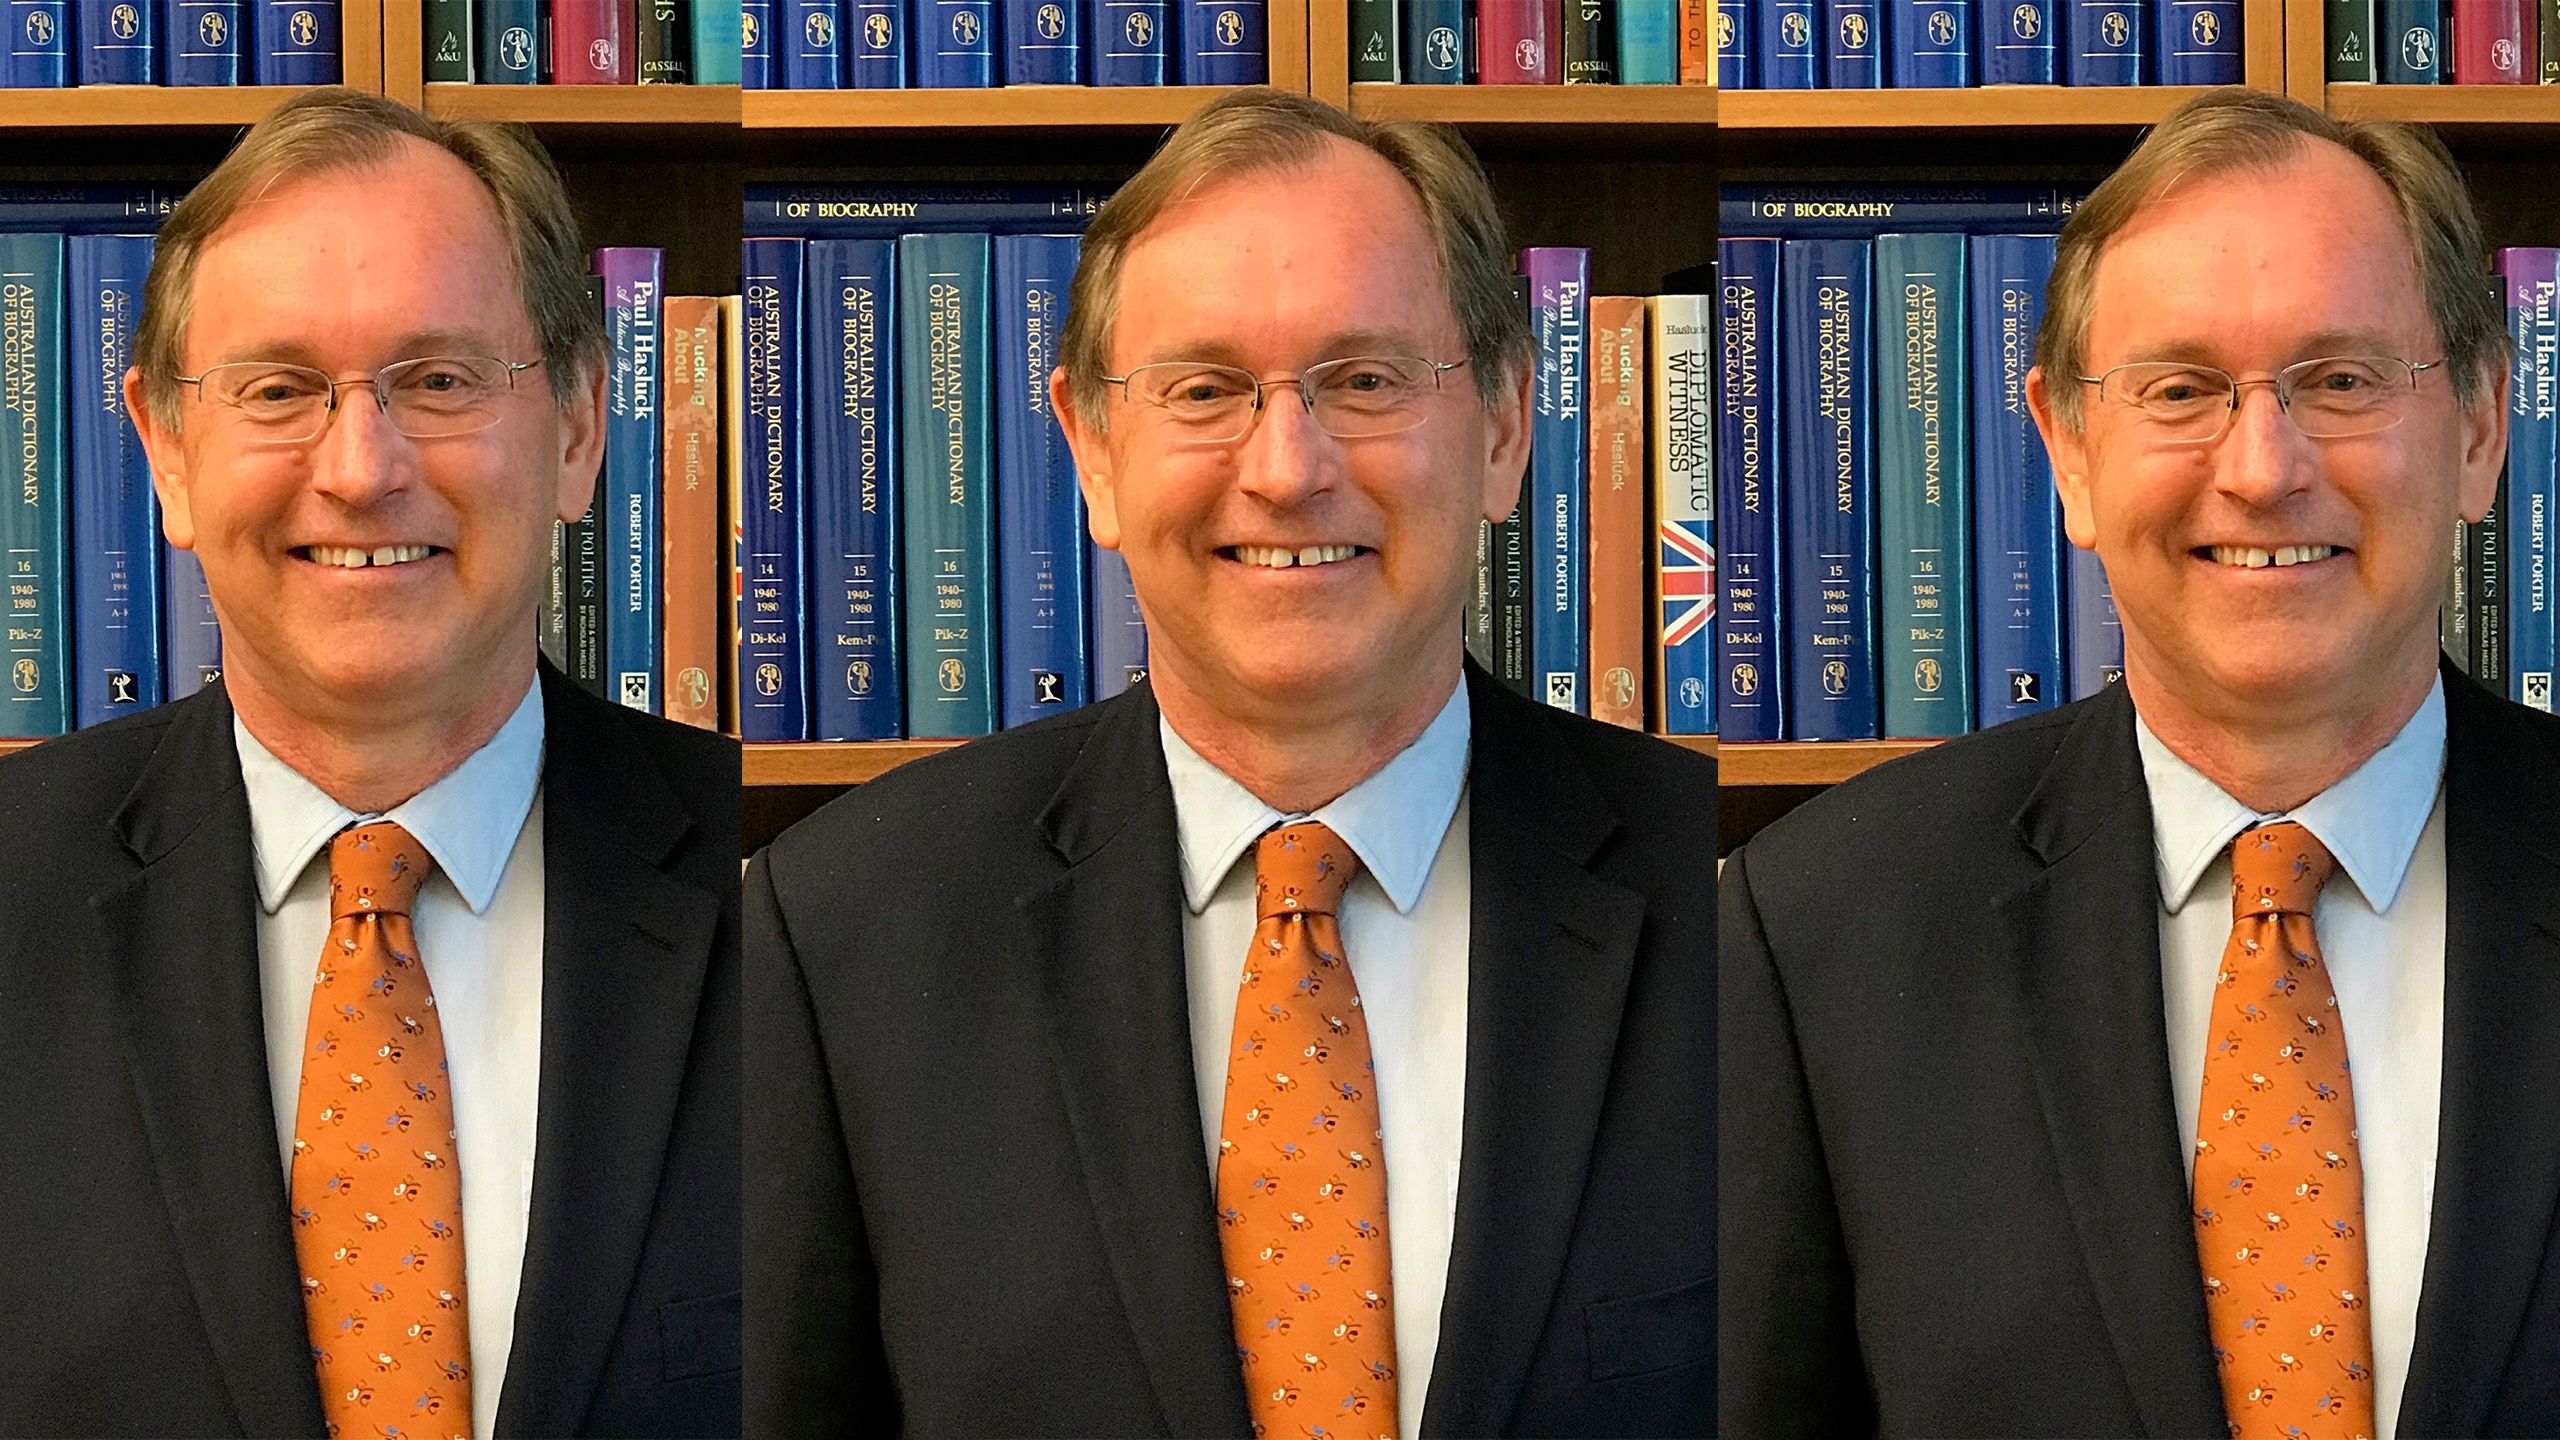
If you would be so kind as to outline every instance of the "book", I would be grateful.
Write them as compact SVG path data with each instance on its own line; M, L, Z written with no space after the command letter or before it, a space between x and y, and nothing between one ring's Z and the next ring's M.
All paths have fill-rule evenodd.
M1648 629L1646 613L1646 393L1648 381L1646 306L1642 297L1610 297L1589 300L1589 390L1587 458L1588 661L1589 713L1596 719L1637 731L1646 730Z
M2540 30L2534 0L2469 0L2453 9L2452 82L2460 84L2534 84L2539 68L2535 52Z
M159 18L150 0L73 0L72 30L77 52L77 83L82 86L107 85L148 85L158 83Z
M1085 516L1072 455L1049 399L1048 378L1055 367L1081 240L1075 235L996 237L992 242L994 315L996 590L999 718L1009 728L1084 704L1090 689L1085 631Z
M739 482L737 651L738 723L745 741L795 741L808 739L803 570L805 487L800 440L801 299L805 240L754 237L743 240L741 310L744 358L746 465Z
M2533 69L2540 84L2560 84L2560 4L2552 0L2540 0L2535 6L2536 55Z
M776 17L786 0L741 0L740 85L747 90L781 89L781 75L777 62L779 48L774 29Z
M2473 657L2469 672L2473 679L2496 694L2507 694L2505 514L2502 502L2493 504L2482 520L2469 525L2468 536L2471 548L2467 569L2471 580ZM2499 489L2503 492L2507 481L2502 473Z
M1966 254L1962 236L1892 233L1876 240L1877 492L1880 585L1879 652L1883 735L1889 738L1940 738L1963 734L1974 722L1968 389Z
M993 0L912 0L910 41L916 86L927 88L988 88L996 85L995 53L997 25Z
M1493 638L1495 565L1494 558L1494 525L1488 521L1479 521L1474 549L1473 570L1462 616L1463 645L1470 659L1489 674L1497 672Z
M1983 85L2012 84L2052 85L2057 82L2054 6L2068 0L2010 0L2000 4L1983 4L1978 8L1980 81Z
M1664 734L1714 734L1712 631L1716 605L1714 436L1716 419L1711 295L1659 295L1648 302L1650 452L1657 545L1653 586L1659 609L1656 710Z
M341 0L255 0L251 82L260 85L318 85L339 83L342 73L342 47Z
M1090 0L1087 29L1094 50L1092 83L1098 86L1149 86L1166 84L1173 0Z
M1967 291L1973 478L1977 722L1983 729L2057 704L2063 687L2059 504L2044 446L2026 405L2025 390L2056 243L2051 235L1969 236Z
M1829 88L1844 89L1880 88L1884 80L1883 52L1885 48L1877 0L1824 0L1824 81Z
M1395 0L1351 0L1351 79L1356 82L1393 83L1400 79L1398 62L1400 31Z
M1469 52L1465 0L1400 0L1403 19L1403 84L1458 84L1464 82L1466 58Z
M566 85L632 84L636 82L636 54L633 44L631 0L553 0L550 21L551 83Z
M1125 557L1117 549L1107 549L1088 541L1094 699L1110 699L1147 678L1148 652L1143 616Z
M2441 39L2443 23L2442 0L2376 0L2375 35L2377 81L2392 84L2441 84Z
M0 737L37 738L64 733L71 725L70 575L69 490L65 447L64 238L53 234L0 234L0 422L8 426L8 504L0 505L0 582L5 584L5 610L0 612L0 663L6 664L6 684L0 686Z
M1562 82L1570 84L1619 84L1617 16L1610 0L1563 0L1560 40Z
M2057 0L2064 32L2062 44L2063 83L2078 86L2128 86L2142 83L2145 71L2143 0ZM2169 0L2147 0L2156 5Z
M1752 42L1757 64L1756 89L1817 89L1822 75L1819 7L1816 0L1753 0L1755 31Z
M484 84L534 84L538 78L540 20L536 0L477 0L478 43L474 82ZM751 5L771 0L748 0Z
M720 729L720 602L725 598L716 539L727 526L721 494L720 410L722 395L720 312L716 297L669 297L664 304L664 411L661 472L663 710L667 718L715 732Z
M225 86L241 84L245 70L243 63L243 0L163 0L162 31L167 40L166 83L172 86Z
M1587 570L1588 355L1589 251L1577 248L1533 247L1520 252L1520 270L1529 280L1536 350L1529 477L1528 536L1531 573L1529 641L1539 699L1545 704L1587 715L1590 700L1581 680L1588 667Z
M202 563L193 552L169 545L164 539L161 543L162 689L165 700L188 697L221 678L221 634Z
M1476 83L1491 85L1531 85L1560 83L1561 74L1560 32L1561 20L1560 0L1477 0L1474 23Z
M1269 79L1267 0L1181 0L1179 82L1185 85L1260 85Z
M901 666L898 525L900 494L895 362L898 351L892 239L811 240L806 254L809 358L805 420L809 454L807 508L812 738L822 740L890 740L904 735L905 695Z
M841 89L847 85L845 50L838 32L840 13L839 0L779 0L776 16L777 68L780 88L795 90Z
M72 84L69 0L6 0L7 31L0 38L0 83L10 88L60 88Z
M1779 662L1785 676L1788 738L1802 740L1876 739L1880 723L1875 660L1875 549L1871 241L1852 239L1788 239L1780 253L1781 395L1786 493L1780 569L1785 578Z
M2471 663L2471 585L2467 567L2468 551L2468 525L2457 519L2451 528L2452 538L2450 563L2447 567L2447 581L2440 609L2440 646L2447 659L2468 675Z
M601 463L590 487L587 506L567 525L562 540L565 573L563 581L567 661L563 672L579 687L601 698L611 697L607 679L606 622L609 566L606 555L607 462ZM586 298L604 333L611 336L612 313L603 276L591 273L584 278Z
M634 49L637 56L636 83L684 85L692 82L690 31L684 0L638 0Z
M1972 0L1889 0L1887 35L1887 81L1892 88L1955 88L1974 84L1973 43L1977 28Z
M1083 13L1071 0L1025 0L1009 13L1003 33L1005 49L1005 86L1032 84L1075 85L1084 83L1084 38Z
M2242 79L2242 0L2152 0L2155 28L2154 45L2158 83L2166 85L2208 85L2239 84Z
M1617 83L1628 85L1672 85L1680 82L1679 15L1677 0L1624 0L1616 11ZM1705 83L1703 72L1696 83Z
M742 33L744 17L728 0L694 0L691 16L691 41L692 83L701 85L740 84L742 80Z
M716 538L714 547L720 558L721 638L722 673L720 679L724 727L730 734L741 734L741 703L748 687L737 663L744 653L743 610L745 561L744 538L744 494L752 487L750 457L743 294L719 297L721 401L720 416L725 476L720 499L725 508L724 545Z
M605 472L605 533L610 565L606 614L606 655L613 698L625 706L655 714L663 707L656 683L661 669L662 593L660 515L663 380L661 356L664 252L653 248L609 247L596 251L596 269L605 281L610 351Z
M2065 543L2062 552L2066 630L2065 667L2068 700L2084 699L2123 679L2124 648L2121 624L2103 566L2095 552Z
M2512 347L2507 470L2498 501L2506 518L2507 697L2538 709L2552 710L2552 673L2560 667L2560 610L2555 610L2553 512L2560 504L2560 410L2555 410L2555 389L2560 387L2560 248L2520 247L2499 251L2497 269L2507 282L2506 313Z
M902 618L909 738L966 738L990 733L995 721L992 614L994 552L990 495L989 237L981 234L914 234L900 237L896 254L902 536L900 566L908 587Z
M1716 442L1718 539L1717 688L1713 703L1721 737L1730 741L1772 741L1787 738L1777 647L1781 606L1779 540L1781 528L1777 387L1782 337L1776 323L1780 295L1779 240L1759 237L1725 237L1718 239L1717 318L1721 364Z
M1755 61L1754 41L1756 30L1748 0L1714 0L1713 75L1714 84L1724 90L1744 89L1756 85L1759 73ZM1690 53L1684 33L1683 61L1686 66ZM1683 83L1699 83L1691 81L1684 67ZM1684 0L1684 3L1702 3L1702 0Z
M427 0L423 21L423 79L432 83L471 83L475 78L475 60L473 0Z
M161 533L149 464L124 403L121 378L131 362L131 347L154 245L150 235L73 236L66 242L66 317L72 602L69 620L74 659L72 697L77 725L89 726L152 707L163 699L159 618Z
M850 57L849 85L857 89L897 89L907 87L907 18L904 0L848 0L844 44Z
M2058 230L2083 200L2080 192L2056 187L1997 183L1974 186L1901 187L1854 185L1731 185L1722 187L1718 204L1720 235L1760 235L1869 237L1887 231L1948 231L1962 233L1991 233L2028 228Z
M2371 82L2376 78L2374 49L2375 27L2375 0L2326 0L2326 79L2331 82Z
M1086 185L1035 182L948 182L863 185L787 184L757 183L744 186L745 227L759 233L844 237L884 237L929 230L967 230L991 233L1052 233L1083 228L1112 192Z

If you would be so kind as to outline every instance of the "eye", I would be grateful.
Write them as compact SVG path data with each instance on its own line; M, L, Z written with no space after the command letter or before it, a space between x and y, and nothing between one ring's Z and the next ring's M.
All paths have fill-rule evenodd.
M2227 382L2217 374L2182 369L2164 371L2142 377L2134 388L2133 397L2136 404L2169 408L2189 407L2219 399L2227 392Z
M479 387L479 379L470 369L457 362L431 361L413 367L400 378L399 385L400 390L424 396L448 396L473 390Z

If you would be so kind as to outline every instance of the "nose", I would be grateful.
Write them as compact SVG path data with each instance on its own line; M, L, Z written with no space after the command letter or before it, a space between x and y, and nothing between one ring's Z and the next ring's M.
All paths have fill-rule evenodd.
M2303 433L2286 412L2273 384L2242 383L2237 408L2214 456L2216 489L2253 508L2272 508L2310 487L2317 477L2320 460L2317 442Z
M392 425L371 382L340 382L337 404L320 436L315 440L312 460L313 488L351 506L367 506L407 486L415 478L417 459L416 445Z
M1255 424L1241 442L1238 457L1239 486L1245 491L1277 507L1296 506L1332 487L1339 480L1342 457L1340 443L1318 425L1296 381L1264 381L1264 399ZM1286 393L1272 388L1283 383L1292 388Z

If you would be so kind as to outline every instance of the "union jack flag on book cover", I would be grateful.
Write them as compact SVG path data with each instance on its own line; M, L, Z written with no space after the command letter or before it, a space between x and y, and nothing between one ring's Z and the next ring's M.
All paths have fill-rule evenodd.
M1712 675L1717 592L1714 537L1715 482L1712 335L1707 295L1662 295L1650 301L1652 459L1657 525L1657 592L1660 608L1658 713L1663 734L1714 734L1716 727Z

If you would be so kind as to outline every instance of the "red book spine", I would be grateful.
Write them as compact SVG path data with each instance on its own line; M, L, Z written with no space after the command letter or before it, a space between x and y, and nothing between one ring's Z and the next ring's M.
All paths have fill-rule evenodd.
M636 84L636 61L634 0L554 0L552 23L552 83L567 85Z
M2537 74L2536 42L2538 33L2533 0L2450 0L2454 33L2454 84L2526 84Z
M1561 84L1561 0L1479 0L1477 29L1479 83L1515 85Z

